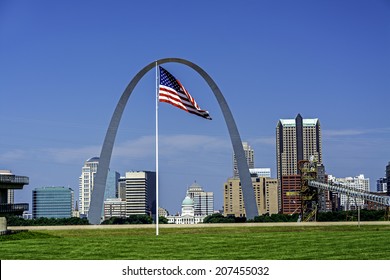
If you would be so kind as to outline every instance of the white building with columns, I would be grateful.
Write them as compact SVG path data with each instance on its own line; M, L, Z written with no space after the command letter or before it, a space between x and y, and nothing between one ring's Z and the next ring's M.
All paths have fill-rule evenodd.
M185 198L182 203L182 211L180 216L167 216L168 222L170 224L195 224L202 223L204 219L207 215L195 215L194 201L190 197L187 193L187 195Z

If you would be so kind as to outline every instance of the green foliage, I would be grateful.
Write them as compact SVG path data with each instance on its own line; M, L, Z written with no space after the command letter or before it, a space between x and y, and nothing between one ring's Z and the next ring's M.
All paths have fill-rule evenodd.
M215 213L213 214L208 216L204 218L203 223L233 223L235 222L235 218L232 216L226 217L219 213Z
M326 212L322 212L318 213L317 217L317 221L357 221L358 219L358 212L359 211L356 210L352 211L348 211ZM360 211L360 220L363 221L379 221L384 220L385 212L384 210L369 210L363 209L361 210Z
M299 214L288 215L286 214L271 214L271 217L269 214L265 214L261 216L256 216L253 221L254 222L264 223L271 222L297 222L298 220Z
M151 224L153 223L153 219L150 216L146 215L132 215L126 218L117 217L113 217L109 219L102 222L102 224Z
M66 218L43 218L33 219L27 220L29 219L23 219L22 217L14 216L8 216L6 217L7 221L7 225L10 226L46 226L67 225L88 225L89 223L87 219L81 219L76 217Z
M159 217L159 224L168 224L168 219L166 217L160 216Z
M325 212L319 212L317 215L317 221L322 222L348 221L357 221L358 217L357 210L352 211L347 211ZM299 214L287 215L289 214L276 214L268 215L270 214L265 214L261 216L256 216L253 221L254 222L266 223L269 222L297 222L298 220ZM370 210L362 209L360 212L360 221L380 221L384 220L385 212L384 210Z
M235 223L252 222L259 223L282 222L297 222L299 217L298 213L292 215L286 214L272 214L270 215L267 213L260 216L256 216L253 220L248 220L244 217L238 217L230 216L226 217L219 213L218 213L207 216L202 223ZM353 211L348 211L326 212L319 212L317 215L317 222L326 221L330 222L335 221L357 221L357 210ZM360 221L380 221L384 220L385 212L384 210L368 210L362 209L360 212Z

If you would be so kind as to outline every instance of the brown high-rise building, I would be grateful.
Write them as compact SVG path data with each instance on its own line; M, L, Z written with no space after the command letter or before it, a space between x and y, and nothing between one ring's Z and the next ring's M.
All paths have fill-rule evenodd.
M266 213L273 214L279 213L278 212L277 180L269 178L261 177L253 177L252 179L259 216ZM224 215L226 216L245 217L245 210L242 193L240 182L239 178L231 178L224 184Z
M297 165L300 160L309 160L312 155L319 165L322 163L322 144L320 123L318 119L303 119L299 113L295 119L280 119L276 128L276 143L277 165L278 193L279 207L279 211L284 213L285 212L281 207L283 206L282 199L282 189L283 181L282 183L283 176L298 175L298 169Z
M281 191L282 203L281 208L283 214L289 214L300 213L301 203L300 193L301 185L301 175L287 175L282 177L282 181Z

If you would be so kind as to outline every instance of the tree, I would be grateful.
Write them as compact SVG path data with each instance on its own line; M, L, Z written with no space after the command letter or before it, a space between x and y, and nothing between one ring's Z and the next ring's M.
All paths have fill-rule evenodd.
M235 218L233 217L226 217L219 213L215 213L215 214L210 215L204 218L203 223L233 223L235 222Z
M159 224L168 224L168 219L166 217L160 216L159 217Z

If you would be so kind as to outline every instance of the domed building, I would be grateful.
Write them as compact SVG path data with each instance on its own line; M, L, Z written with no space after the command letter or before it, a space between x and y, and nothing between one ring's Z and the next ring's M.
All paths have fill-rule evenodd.
M190 197L188 193L187 194L185 198L182 203L182 208L181 215L179 216L167 216L168 222L168 223L173 224L195 224L202 223L204 219L207 215L195 215L195 213L194 200Z

